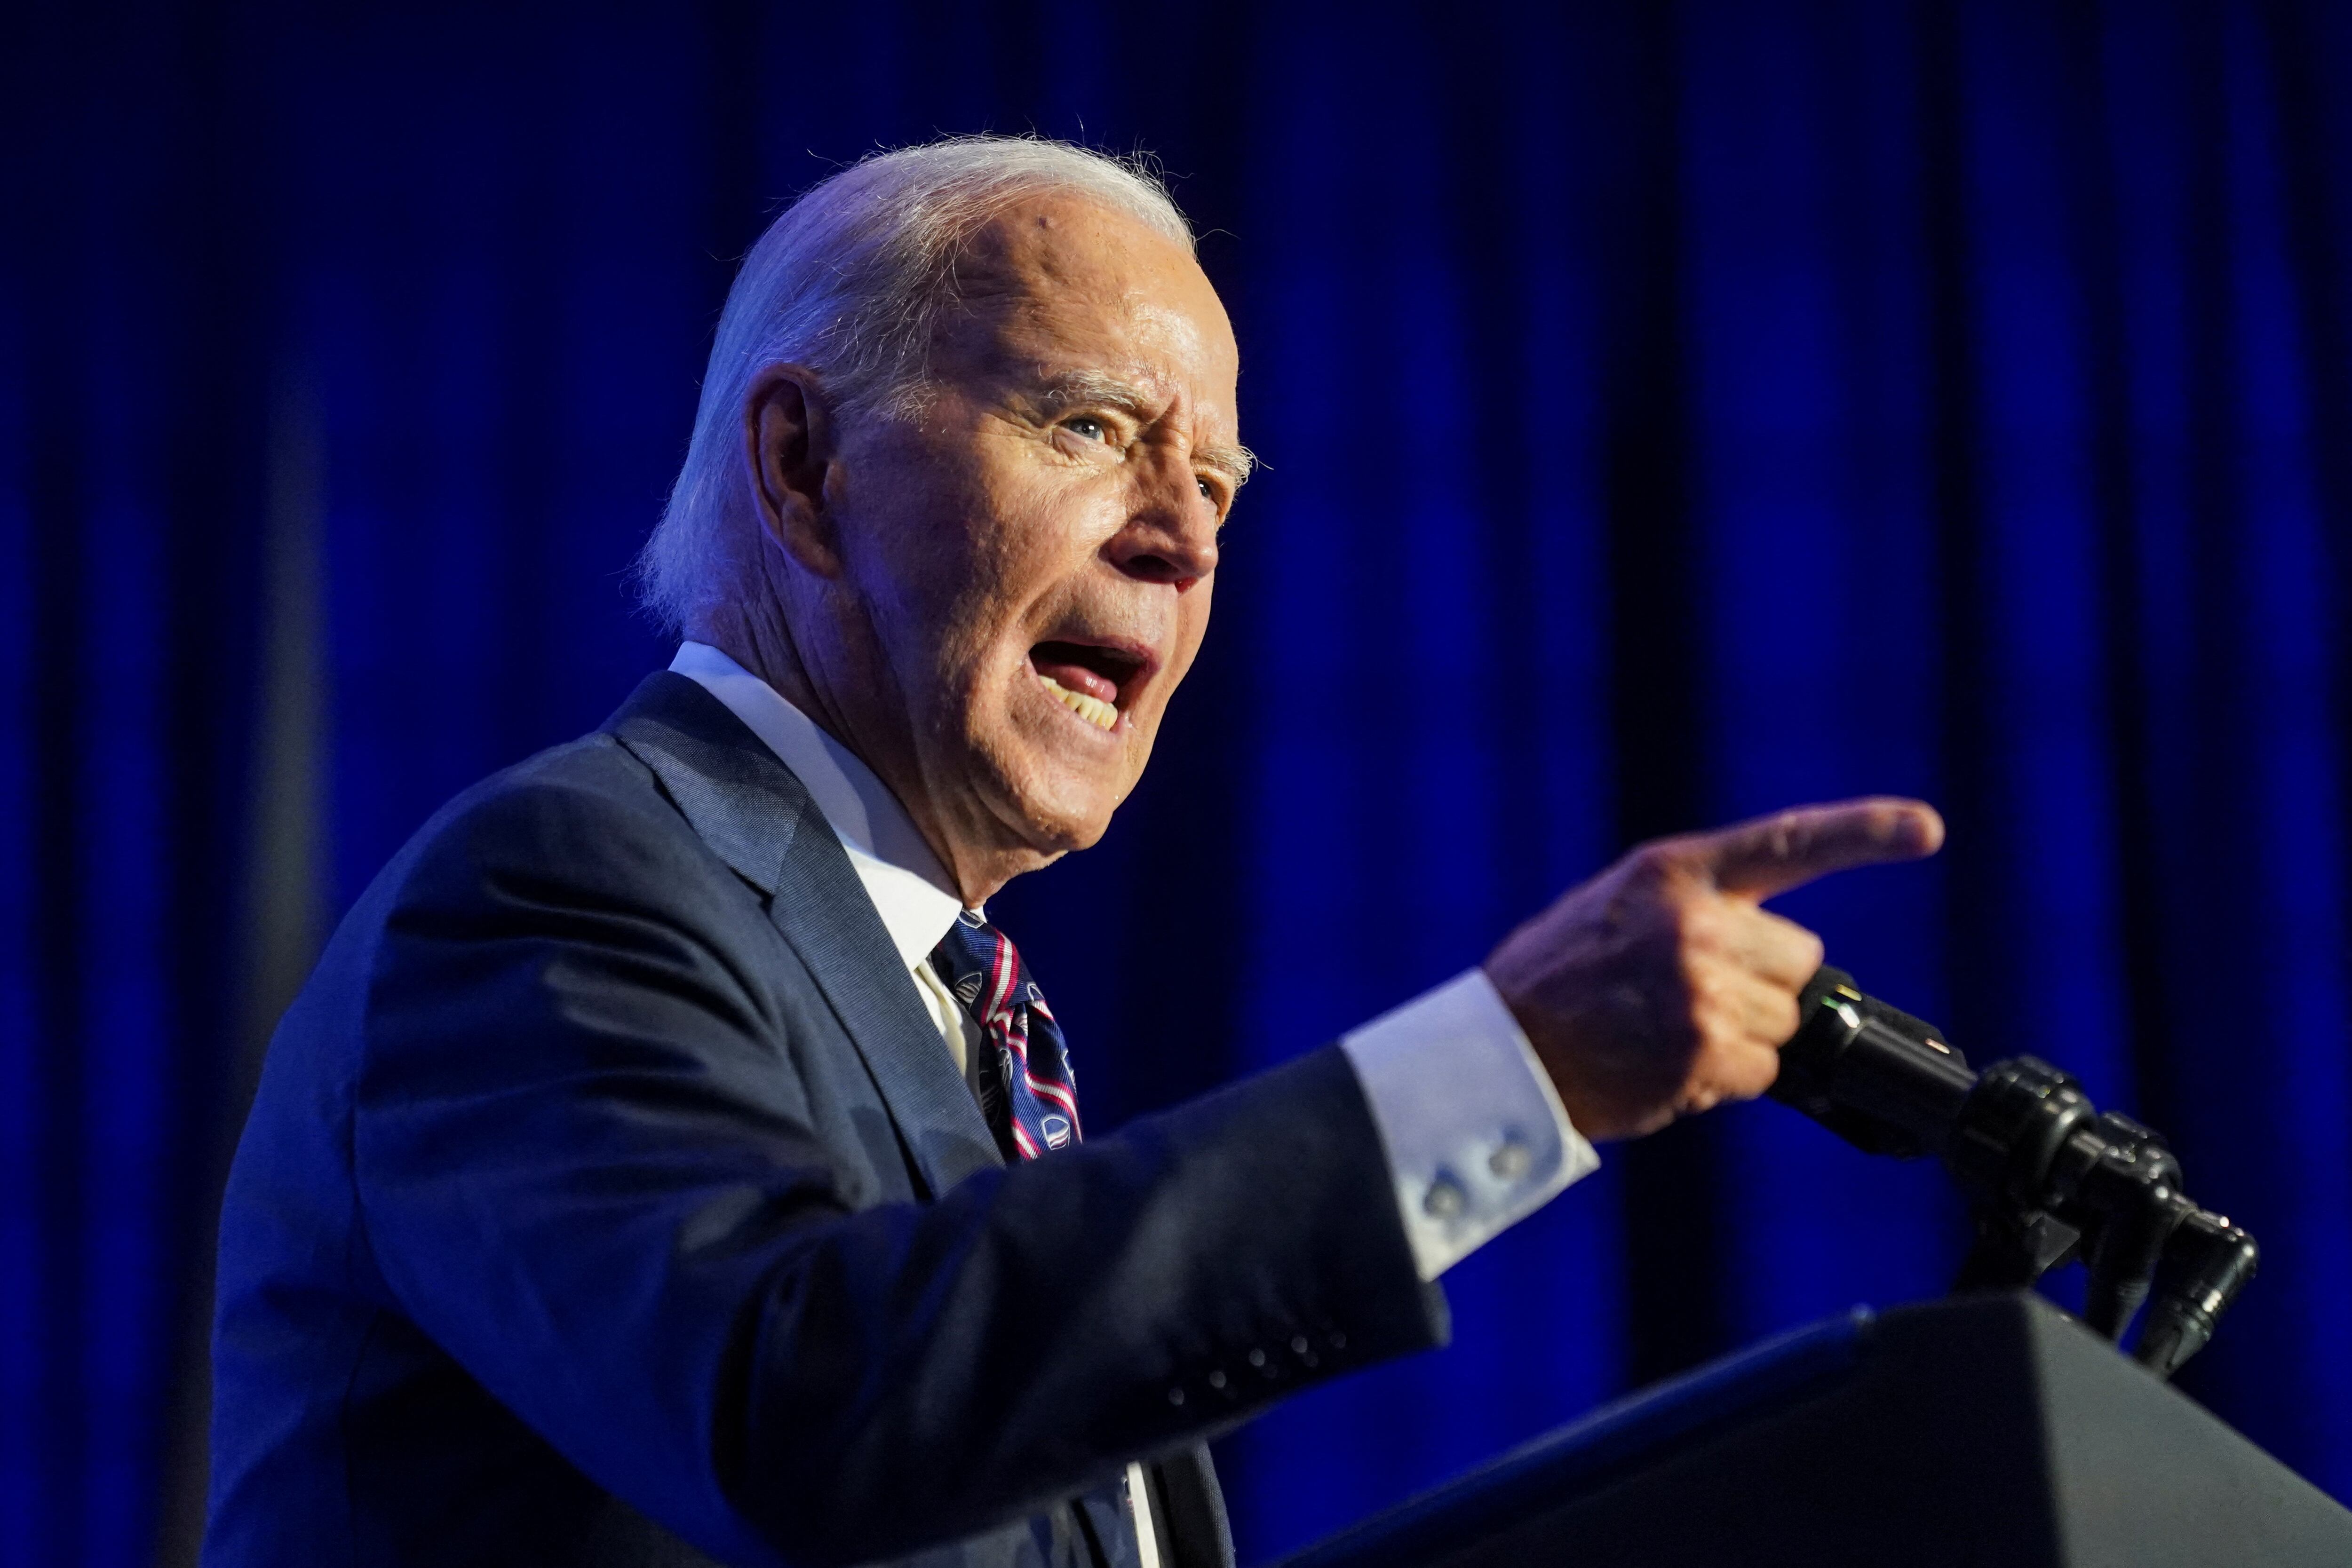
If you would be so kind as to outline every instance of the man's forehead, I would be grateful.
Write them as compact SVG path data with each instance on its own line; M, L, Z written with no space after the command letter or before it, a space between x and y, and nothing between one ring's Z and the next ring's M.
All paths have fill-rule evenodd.
M1095 371L1173 400L1177 394L1229 408L1237 364L1229 322L1212 286L1187 251L1129 215L1080 199L1056 195L1018 204L986 225L960 254L955 268L959 308L942 325L948 346L985 361L988 370L1041 382Z
M958 247L957 271L969 290L1032 287L1042 282L1067 287L1093 286L1133 266L1165 266L1171 259L1196 272L1188 251L1134 215L1078 193L1055 191L1013 201L973 230Z

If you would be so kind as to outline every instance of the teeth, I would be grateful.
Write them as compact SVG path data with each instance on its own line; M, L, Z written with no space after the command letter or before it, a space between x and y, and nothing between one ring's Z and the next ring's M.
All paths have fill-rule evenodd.
M1115 728L1119 712L1113 704L1066 687L1053 678L1041 674L1037 677L1057 699L1077 715L1104 730Z

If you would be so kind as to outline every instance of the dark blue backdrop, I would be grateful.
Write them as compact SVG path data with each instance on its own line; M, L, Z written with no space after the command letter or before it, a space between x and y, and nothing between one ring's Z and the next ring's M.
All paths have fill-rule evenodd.
M1270 460L1231 533L1217 626L1147 784L1104 844L1001 899L1085 1052L1097 1126L1298 1051L1475 960L1510 923L1637 836L1861 789L1917 791L1947 808L1952 848L1936 866L1860 874L1787 900L1851 969L1985 1055L2038 1051L2175 1134L2197 1193L2259 1232L2264 1271L2187 1385L2320 1484L2352 1497L2352 1085L2347 1085L2347 737L2352 736L2352 11L2319 1L1400 6L861 4L854 6L97 5L42 0L13 11L0 51L9 192L0 336L0 1562L107 1567L184 1553L194 1507L206 1208L259 1040L331 919L434 805L477 776L592 725L664 654L621 582L680 453L728 266L779 201L864 149L953 129L1030 129L1163 154L1241 331L1246 434ZM1451 1275L1455 1348L1300 1400L1223 1445L1245 1557L1265 1557L1661 1373L1797 1319L1937 1291L1961 1241L1936 1173L1873 1164L1773 1105L1719 1114L1644 1144ZM1153 954L1178 940L1213 961L1207 994L1171 994Z

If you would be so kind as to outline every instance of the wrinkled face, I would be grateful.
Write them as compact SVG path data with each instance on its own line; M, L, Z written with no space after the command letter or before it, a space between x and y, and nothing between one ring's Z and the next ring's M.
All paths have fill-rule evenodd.
M1205 277L1185 251L1129 217L1078 199L1053 197L1020 204L977 238L957 266L962 302L941 325L930 360L931 395L918 418L866 421L844 431L836 493L845 580L866 620L883 711L860 714L854 726L906 725L902 736L871 737L915 777L891 783L952 842L1036 863L1097 841L1144 768L1168 700L1192 664L1208 622L1219 530L1246 468L1234 422L1237 354L1227 318Z

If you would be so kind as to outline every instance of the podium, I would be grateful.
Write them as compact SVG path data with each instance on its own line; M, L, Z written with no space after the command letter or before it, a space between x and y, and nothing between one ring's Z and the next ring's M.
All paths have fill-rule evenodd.
M1280 1568L2183 1568L2217 1564L2341 1568L2352 1565L2352 1514L2038 1295L1979 1294L1875 1313L1862 1310L1789 1333L1613 1406L1285 1560Z

